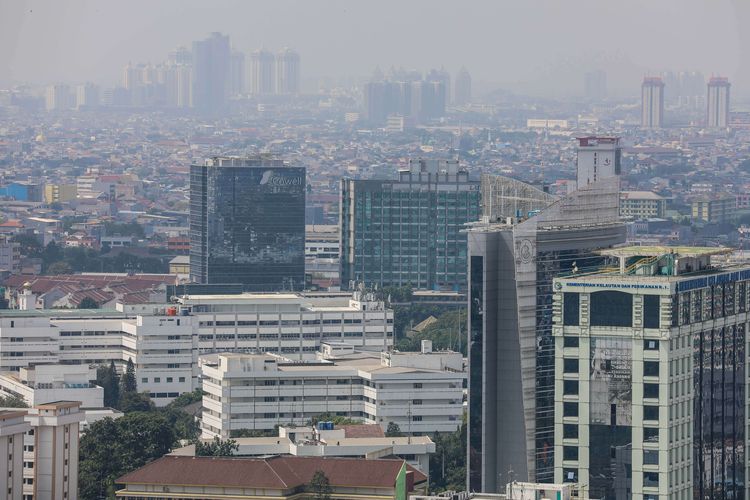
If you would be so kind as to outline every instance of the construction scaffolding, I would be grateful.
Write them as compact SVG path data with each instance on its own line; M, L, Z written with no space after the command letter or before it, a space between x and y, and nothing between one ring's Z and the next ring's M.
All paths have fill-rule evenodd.
M517 218L527 218L530 212L541 210L553 203L557 198L533 186L511 178L494 175L485 174L481 175L482 208L483 216L492 222L510 217Z

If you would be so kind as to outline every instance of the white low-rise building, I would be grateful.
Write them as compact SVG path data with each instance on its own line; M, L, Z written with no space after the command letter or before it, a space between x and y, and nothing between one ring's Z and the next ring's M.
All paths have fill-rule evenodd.
M82 408L103 408L103 388L95 384L97 370L87 365L77 365L43 364L22 368L17 372L6 372L0 374L0 395L17 397L22 399L30 406L57 401L79 401Z
M379 352L393 346L393 311L364 292L349 295L333 294L254 294L183 296L174 304L119 305L117 310L76 310L60 309L0 310L0 371L18 372L22 368L40 364L93 365L108 364L113 361L121 372L129 359L135 363L138 391L148 391L157 405L164 405L179 395L199 387L198 355L217 352L276 353L300 360L314 358L322 342L343 342L356 347Z
M380 353L355 352L347 355L307 362L294 361L273 355L223 354L201 358L204 396L202 421L203 437L228 437L243 429L268 430L277 425L307 423L314 417L324 414L346 417L386 428L392 421L407 435L429 435L435 432L453 432L460 426L463 409L463 388L465 377L461 353L450 352L400 353Z

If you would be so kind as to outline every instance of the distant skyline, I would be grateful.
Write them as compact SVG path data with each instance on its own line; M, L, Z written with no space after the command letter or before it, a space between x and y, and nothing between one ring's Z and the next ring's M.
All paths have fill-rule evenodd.
M246 52L263 46L275 51L289 46L301 53L303 78L368 76L378 64L385 71L392 66L425 70L444 67L454 75L464 65L479 86L494 85L517 92L554 97L582 94L584 72L599 68L606 70L609 91L615 95L638 95L642 76L668 70L698 70L707 75L727 75L733 82L733 95L750 96L750 36L739 27L750 20L750 2L739 0L629 0L622 2L591 0L480 0L465 2L414 0L405 3L392 0L353 3L340 0L313 2L301 0L216 1L178 0L111 2L76 0L63 1L6 1L0 9L0 85L28 82L36 84L91 81L107 85L119 84L123 66L129 62L163 62L169 51L218 31L230 36L234 48Z

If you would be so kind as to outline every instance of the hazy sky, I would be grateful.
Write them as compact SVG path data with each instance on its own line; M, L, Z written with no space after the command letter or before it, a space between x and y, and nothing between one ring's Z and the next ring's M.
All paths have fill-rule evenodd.
M374 0L360 1L286 0L208 1L180 0L64 0L0 0L0 83L29 81L36 83L93 81L106 84L117 83L126 62L161 62L169 51L217 30L229 35L235 48L246 51L262 46L275 50L289 45L302 53L303 77L369 75L377 64L385 71L392 65L421 69L444 66L453 73L465 64L476 81L555 95L580 92L582 73L597 66L607 70L612 91L637 93L643 73L672 69L693 69L732 77L735 92L750 94L750 0Z

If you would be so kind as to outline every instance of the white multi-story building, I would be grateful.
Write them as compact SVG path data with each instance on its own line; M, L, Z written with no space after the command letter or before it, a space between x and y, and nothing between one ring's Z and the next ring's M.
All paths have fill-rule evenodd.
M583 498L685 499L690 498L748 498L747 476L748 414L748 312L750 308L750 266L744 265L721 267L711 262L711 256L729 253L731 249L688 247L651 247L637 246L602 250L601 254L617 259L617 266L554 280L553 334L555 343L554 482L580 482Z
M80 402L60 401L36 406L30 409L0 409L0 457L0 498L11 500L78 500L78 470L79 424L84 418L84 413L79 410Z
M22 498L24 479L24 436L32 428L26 420L26 410L13 410L0 410L0 451L0 475L4 488L0 489L0 498L8 500Z
M17 274L20 270L20 263L21 259L20 250L20 244L7 235L0 235L0 271L7 271L13 274Z
M405 434L416 435L455 431L460 424L463 411L463 386L465 377L461 353L450 352L398 353L355 353L349 345L324 345L322 358L313 362L298 362L271 355L221 354L210 359L202 359L203 391L204 389L202 424L204 437L218 436L225 438L242 429L268 430L279 424L304 424L320 414L329 414L381 425L384 429L393 421Z
M578 142L577 151L577 187L580 189L601 179L619 176L621 172L621 150L619 137L606 137L588 136L576 138Z
M335 294L328 296L321 294L308 296L290 293L226 295L197 295L180 298L181 305L190 309L192 315L198 319L199 349L201 354L215 352L274 352L298 359L303 359L305 353L311 356L318 350L322 341L342 341L363 349L379 351L386 349L393 344L393 311L385 307L384 303L358 291L348 297Z
M660 128L663 126L664 112L664 94L665 84L661 77L645 77L642 84L642 93L641 126L644 128Z
M278 353L298 359L313 358L322 341L341 341L361 349L380 351L393 346L393 311L385 308L382 302L368 299L362 292L348 296L319 294L308 297L296 294L253 294L181 297L179 305L118 305L118 310L0 310L0 371L17 371L31 365L60 363L86 365L108 364L113 360L121 371L130 358L135 365L139 391L148 391L157 405L163 405L179 395L199 387L198 354L219 352Z
M31 425L33 433L25 435L24 446L27 450L24 454L24 462L33 473L31 485L26 480L23 493L26 500L77 500L78 494L79 423L84 419L84 413L80 411L78 402L61 401L36 406L30 410L26 418Z
M661 218L664 217L666 210L666 199L659 195L650 191L625 191L620 193L620 215L624 217L635 219Z
M103 388L94 384L96 377L96 370L88 365L79 365L41 364L22 368L17 372L0 373L0 396L13 396L21 398L30 406L64 400L69 401L79 401L82 408L103 408Z
M712 128L726 128L729 122L730 106L730 91L731 85L726 77L713 77L708 81L707 118L707 127Z

